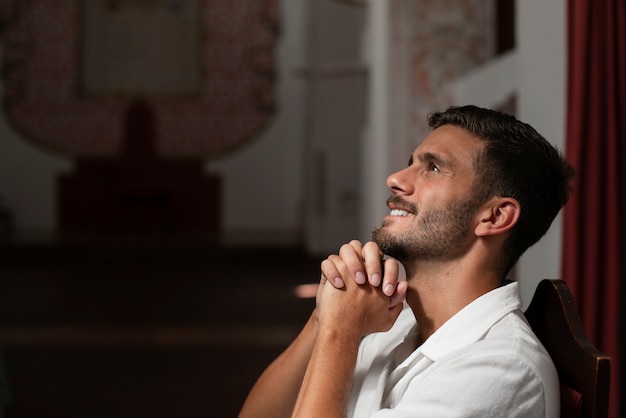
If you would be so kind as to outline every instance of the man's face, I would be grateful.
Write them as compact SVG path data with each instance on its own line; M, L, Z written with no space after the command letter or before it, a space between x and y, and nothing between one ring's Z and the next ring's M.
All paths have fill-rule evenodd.
M391 212L385 218L381 227L375 230L372 236L383 252L403 262L409 262L415 260L445 260L460 256L465 250L474 227L474 217L482 202L478 202L472 195L472 186L475 175L473 165L473 159L485 144L461 128L451 125L444 125L434 130L415 151L410 160L408 167L387 177L387 185L394 195L387 201Z

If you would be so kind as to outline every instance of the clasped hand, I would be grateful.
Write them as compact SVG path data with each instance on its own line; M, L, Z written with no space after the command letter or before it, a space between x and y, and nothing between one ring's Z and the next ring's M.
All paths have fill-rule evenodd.
M399 280L399 268L397 260L389 258L385 260L377 244L370 242L363 245L358 240L354 240L342 246L338 255L331 255L321 263L321 280L316 299L317 317L321 328L334 328L342 332L358 333L360 337L375 332L388 331L402 310L402 303L406 295L407 283Z

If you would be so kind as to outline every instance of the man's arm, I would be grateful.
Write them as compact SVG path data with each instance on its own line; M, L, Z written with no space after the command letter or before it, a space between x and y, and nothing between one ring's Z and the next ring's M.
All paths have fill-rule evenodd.
M298 336L284 352L270 364L255 384L248 396L239 415L239 418L270 418L291 417L294 407L315 342L318 327L316 313L314 312Z
M357 283L353 280L346 280L351 273L345 261L351 257L340 251L340 256L328 257L346 284L341 290L327 285L322 285L318 293L317 310L319 323L317 336L300 391L294 412L293 417L322 417L329 418L346 416L350 390L361 337L371 333L389 330L402 310L402 303L395 303L396 298L388 296L378 287ZM398 266L396 260L385 260L385 276L398 277ZM406 282L397 285L397 292L402 298L406 291Z
M326 418L339 417L345 418L347 413L347 406L360 339L360 335L352 330L345 330L349 332L340 332L335 329L321 329L318 336L303 382L294 411L293 417L322 417Z
M345 290L348 285L353 291L359 288L377 290L387 306L396 306L399 313L407 286L398 285L398 276L397 265L392 265L383 272L379 251L376 245L367 245L363 247L357 240L342 247L338 255L332 255L322 263L322 278L316 302L317 307L301 332L291 345L265 370L250 392L239 415L240 418L291 417L298 396L311 391L317 392L318 383L325 374L307 372L307 368L332 367L331 372L338 375L330 382L348 381L348 391L350 386L360 335L355 338L348 333L340 331L339 337L348 339L344 341L335 340L337 328L329 325L342 323L347 331L354 331L350 318L342 317L340 311L332 312L328 308L325 321L329 324L320 334L319 310L325 288L336 290L333 286L340 287ZM301 411L307 411L308 399ZM337 350L337 355L329 354L330 350ZM386 293L382 293L377 286L384 288ZM333 390L335 386L332 382L328 388ZM345 406L345 402L341 399L338 403ZM370 285L358 286L369 281ZM333 302L340 305L341 299ZM330 280L333 285L326 286ZM356 336L362 332L357 329ZM323 395L323 388L318 395ZM328 296L328 304L332 303Z

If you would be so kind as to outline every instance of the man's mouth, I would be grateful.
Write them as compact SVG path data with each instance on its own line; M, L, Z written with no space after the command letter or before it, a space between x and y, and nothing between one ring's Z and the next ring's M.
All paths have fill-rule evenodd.
M400 209L392 209L390 212L390 216L402 216L400 217L409 216L412 214L410 212Z
M413 203L407 202L399 196L395 195L389 198L386 203L390 210L389 215L387 216L398 217L409 217L415 215L417 211L416 207Z

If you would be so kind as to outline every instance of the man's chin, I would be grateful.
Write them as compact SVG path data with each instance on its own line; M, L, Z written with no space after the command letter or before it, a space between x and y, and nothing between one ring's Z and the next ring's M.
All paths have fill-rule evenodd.
M385 227L384 222L380 227L373 230L371 234L371 240L373 241L380 246L381 245L381 241L386 241L386 239L388 235L384 229Z
M406 250L402 244L397 240L395 236L386 231L384 225L372 231L372 241L375 242L383 253L384 254L394 258L401 262L407 258L407 254Z

